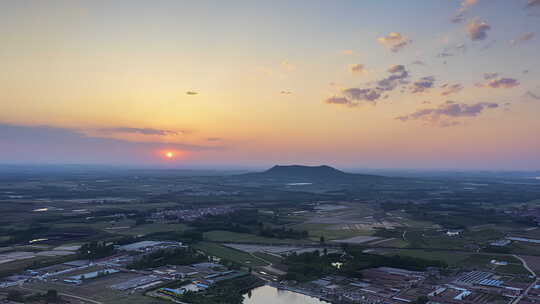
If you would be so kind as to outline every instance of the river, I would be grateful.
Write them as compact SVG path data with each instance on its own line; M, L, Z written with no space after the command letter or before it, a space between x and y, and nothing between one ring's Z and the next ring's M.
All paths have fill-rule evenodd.
M251 297L249 297L247 293L244 297L243 304L327 304L328 302L321 301L321 300L291 291L281 290L271 286L266 285L261 287L256 288L251 291Z

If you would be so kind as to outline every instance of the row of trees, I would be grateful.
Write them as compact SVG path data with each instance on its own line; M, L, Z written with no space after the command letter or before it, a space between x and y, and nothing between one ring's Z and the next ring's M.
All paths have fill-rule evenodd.
M103 258L112 255L115 251L113 243L108 244L104 242L92 241L94 242L87 243L83 245L79 248L78 253L81 258L92 260Z

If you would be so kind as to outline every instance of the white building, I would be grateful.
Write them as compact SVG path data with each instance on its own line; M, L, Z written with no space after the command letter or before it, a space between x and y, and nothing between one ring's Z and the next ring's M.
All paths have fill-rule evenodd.
M454 236L459 236L461 232L460 230L449 230L446 232L447 236L453 237Z

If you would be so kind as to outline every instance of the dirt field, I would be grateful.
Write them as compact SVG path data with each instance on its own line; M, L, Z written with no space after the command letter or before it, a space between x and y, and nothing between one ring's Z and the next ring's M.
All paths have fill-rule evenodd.
M58 281L54 282L35 282L23 285L25 288L29 288L35 290L41 290L45 291L49 289L54 289L60 292L80 297L102 303L136 304L149 303L156 303L157 300L149 298L137 293L132 294L115 290L109 287L111 286L134 278L140 276L139 274L131 273L118 273L107 276L88 280L79 286L66 284ZM86 303L92 303L94 302L87 301Z
M356 244L360 244L369 242L381 239L379 237L365 236L357 236L348 239L338 240L334 240L331 242L341 243Z

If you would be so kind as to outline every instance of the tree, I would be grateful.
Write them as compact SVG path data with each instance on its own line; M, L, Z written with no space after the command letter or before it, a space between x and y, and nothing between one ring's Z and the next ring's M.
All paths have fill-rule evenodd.
M146 219L143 217L138 217L135 222L135 226L143 225L147 223Z
M325 243L325 239L324 236L320 236L320 243L323 244Z
M79 256L82 258L94 260L112 255L114 252L114 245L112 244L107 245L105 242L101 242L93 241L93 242L85 244L78 250Z
M426 304L430 301L429 300L427 296L422 296L418 297L414 303L417 304Z
M187 241L191 243L196 243L203 240L204 238L203 232L195 230L187 230L182 233L182 238Z

